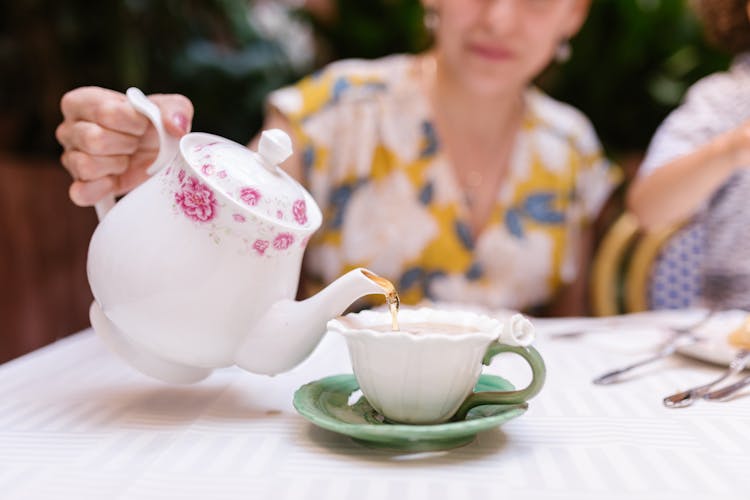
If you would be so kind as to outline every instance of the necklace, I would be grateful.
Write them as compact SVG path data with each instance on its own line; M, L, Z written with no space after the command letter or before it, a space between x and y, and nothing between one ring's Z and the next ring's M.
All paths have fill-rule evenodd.
M457 176L463 192L464 201L471 207L473 207L477 201L477 195L481 192L485 177L484 173L480 170L477 169L467 170L463 176Z
M447 80L447 86L439 84L438 58L431 53L421 57L420 69L424 93L429 96L432 119L443 151L450 165L460 195L471 212L472 225L476 228L482 226L490 215L498 196L499 189L507 172L515 143L516 132L520 130L525 112L525 100L522 92L513 102L496 101L500 106L497 117L505 114L504 122L498 122L485 113L486 129L477 129L478 121L466 122L468 109L490 110L477 104L474 95L465 102L471 108L456 108L466 96L457 81ZM497 132L492 134L484 133L491 128ZM486 100L487 106L492 106L492 101Z

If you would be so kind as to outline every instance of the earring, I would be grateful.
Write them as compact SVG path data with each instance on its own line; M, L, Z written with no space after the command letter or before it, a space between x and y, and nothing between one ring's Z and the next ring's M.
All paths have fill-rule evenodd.
M555 61L562 64L566 62L570 59L572 51L572 47L567 39L563 39L558 45L555 51L554 57Z
M423 22L425 27L429 32L433 32L437 30L440 21L438 11L433 7L424 7L424 13Z

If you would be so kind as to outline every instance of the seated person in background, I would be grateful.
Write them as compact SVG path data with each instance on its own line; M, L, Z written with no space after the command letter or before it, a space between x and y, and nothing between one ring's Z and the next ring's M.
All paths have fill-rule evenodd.
M620 176L605 158L593 128L580 112L543 94L530 84L581 27L588 9L588 0L556 0L552 2L461 0L425 0L426 16L435 38L434 50L418 55L396 55L373 61L350 60L334 63L294 85L272 93L265 128L282 128L291 135L296 154L283 165L314 197L324 213L323 225L309 243L304 269L307 279L322 286L353 267L364 265L392 281L406 304L423 300L467 302L490 308L519 308L553 304L553 313L582 314L585 305L584 272L589 253L589 226ZM74 178L70 197L80 205L91 205L112 189L121 194L143 179L140 169L154 153L146 151L152 143L146 120L131 111L121 94L98 88L80 88L66 94L61 104L65 119L57 131L65 150L61 160ZM184 98L156 96L166 121L176 115L185 132L193 110ZM87 130L99 137L96 147L86 141Z
M691 242L687 246L699 251L699 265L694 267L701 296L706 304L714 307L750 309L750 171L750 85L750 3L746 0L699 0L695 4L709 39L735 56L730 70L705 77L690 88L682 105L671 113L655 134L639 173L628 195L628 206L648 231L687 222L677 237ZM688 248L680 253L668 250L663 259L678 267L696 256Z

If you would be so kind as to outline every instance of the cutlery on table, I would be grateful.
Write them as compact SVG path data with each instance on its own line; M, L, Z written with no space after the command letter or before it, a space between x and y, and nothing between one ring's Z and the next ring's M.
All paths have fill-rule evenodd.
M750 375L748 375L734 383L719 389L707 393L703 395L703 399L709 401L725 401L745 387L750 385Z
M672 338L663 345L655 354L651 356L631 364L608 372L595 378L592 383L599 385L608 385L620 381L620 376L642 366L649 364L667 357L675 353L678 347L687 344L692 344L701 340L694 335L694 331L703 325L714 315L716 311L712 309L705 316L695 323L686 327L668 328L673 333Z
M740 349L740 350L730 366L730 372L732 369L732 365L736 363L741 364L743 368L747 363L750 356L750 316L748 316L743 325L739 328L730 334L728 340L729 344ZM749 375L725 387L705 393L702 397L709 401L724 401L746 386L750 384L750 375ZM742 368L740 368L733 373L739 373ZM744 359L744 363L742 363L741 359Z
M750 350L742 349L737 355L730 364L728 369L718 378L706 384L673 394L664 398L663 403L666 407L673 408L680 408L689 406L694 403L697 399L704 398L708 399L719 399L723 397L727 397L722 389L711 392L712 388L721 382L741 372L747 365L750 360ZM750 377L746 377L746 378L750 384ZM737 384L733 384L727 388L732 387ZM715 394L710 398L709 394ZM730 393L734 393L733 389Z

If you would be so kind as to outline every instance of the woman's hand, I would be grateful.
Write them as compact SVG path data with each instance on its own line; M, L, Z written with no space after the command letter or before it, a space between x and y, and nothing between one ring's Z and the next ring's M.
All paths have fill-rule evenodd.
M81 87L66 93L61 100L61 108L64 119L56 131L56 137L64 149L60 160L74 179L69 191L70 199L79 206L91 206L111 192L116 195L123 194L140 184L148 177L146 169L156 158L158 151L158 136L156 130L146 117L135 110L129 103L124 94L98 87ZM189 131L193 115L193 104L184 96L174 94L168 95L157 94L148 97L160 108L166 132L179 138Z
M646 176L636 178L629 190L627 200L629 210L637 216L641 225L647 230L652 231L662 229L689 219L695 215L724 183L737 171L750 166L750 120L736 128L719 135L691 152L666 163Z
M745 168L750 167L750 121L747 121L727 134L725 147L728 155L729 155L728 162L736 168Z

